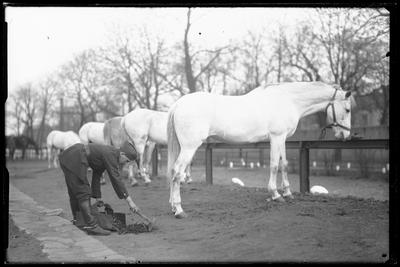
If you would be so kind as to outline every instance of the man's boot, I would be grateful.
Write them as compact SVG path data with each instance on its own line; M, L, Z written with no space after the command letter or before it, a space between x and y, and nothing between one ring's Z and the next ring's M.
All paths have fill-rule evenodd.
M109 235L112 233L109 231L105 230L99 226L96 222L95 217L91 214L91 210L90 199L89 199L81 201L80 204L80 210L82 214L86 224L86 226L82 228L90 235Z
M70 221L75 225L77 225L77 215L79 211L79 205L78 201L70 198L70 202L71 210L73 217L74 218Z

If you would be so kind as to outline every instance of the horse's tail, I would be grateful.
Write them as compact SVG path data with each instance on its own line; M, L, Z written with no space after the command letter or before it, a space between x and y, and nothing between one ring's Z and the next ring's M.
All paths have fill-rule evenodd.
M110 146L114 145L112 144L111 129L111 120L106 120L108 121L105 121L103 129L104 140L106 145L110 145Z
M174 177L174 172L173 168L176 161L180 152L180 145L176 132L174 118L176 109L176 105L172 107L171 108L168 114L167 130L168 144L168 158L167 177L169 177L171 182Z

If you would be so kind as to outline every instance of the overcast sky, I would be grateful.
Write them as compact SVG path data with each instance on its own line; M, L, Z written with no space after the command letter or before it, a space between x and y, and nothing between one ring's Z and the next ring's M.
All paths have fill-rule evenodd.
M47 7L6 7L6 20L8 24L8 87L11 92L17 86L27 82L36 82L58 68L62 64L72 59L73 55L85 49L106 44L109 39L110 32L117 24L132 27L144 25L155 34L164 35L167 41L176 42L182 39L185 25L187 8L109 8L99 7L95 8ZM277 21L287 24L296 24L297 19L307 17L309 9L293 8L195 8L192 13L192 33L191 42L201 45L227 44L230 39L238 38L243 35L249 30L258 30L264 27L273 27Z

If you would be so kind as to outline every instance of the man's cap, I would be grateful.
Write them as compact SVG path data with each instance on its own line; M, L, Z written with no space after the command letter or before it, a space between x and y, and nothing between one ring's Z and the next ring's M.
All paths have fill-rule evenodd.
M132 161L136 160L137 158L137 152L135 148L130 142L126 141L121 145L120 150L122 152L124 152L127 157Z

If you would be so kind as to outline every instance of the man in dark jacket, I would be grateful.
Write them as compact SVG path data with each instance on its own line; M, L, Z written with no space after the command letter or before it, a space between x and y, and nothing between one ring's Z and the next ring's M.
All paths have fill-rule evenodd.
M91 203L89 198L101 199L101 188L100 181L103 171L107 171L112 185L118 197L126 200L131 211L135 212L139 210L129 195L121 178L121 173L122 165L129 161L137 161L138 157L135 149L127 140L119 149L111 146L90 143L86 145L78 143L71 146L66 149L60 154L59 159L60 165L64 174L70 200L70 204L74 223L77 218L77 212L80 210L85 221L86 225L83 229L89 234L100 235L109 235L111 232L101 228L97 223L95 218L90 212ZM93 170L91 186L87 178L87 170L89 166Z

